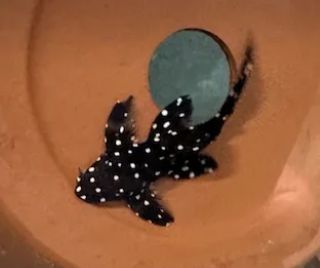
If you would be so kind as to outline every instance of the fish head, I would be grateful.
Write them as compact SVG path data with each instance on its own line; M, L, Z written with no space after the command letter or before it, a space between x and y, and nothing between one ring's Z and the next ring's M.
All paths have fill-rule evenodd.
M135 193L148 185L146 178L149 178L147 165L142 165L134 161L133 161L135 154L131 157L127 157L131 154L125 155L122 157L110 155L110 157L107 153L102 155L88 168L84 171L79 170L79 174L75 188L75 193L77 197L86 202L96 204L105 203L109 201L114 201L123 199ZM132 148L132 150L138 149L140 148Z
M76 181L75 192L76 196L82 200L88 203L98 204L121 199L121 197L124 193L124 191L118 183L117 184L119 178L115 173L115 169L118 169L112 163L107 155L102 155L88 168L84 171L79 170L79 174Z

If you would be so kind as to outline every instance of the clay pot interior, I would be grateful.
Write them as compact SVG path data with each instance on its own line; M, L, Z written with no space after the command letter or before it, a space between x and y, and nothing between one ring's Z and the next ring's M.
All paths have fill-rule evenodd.
M195 1L184 5L182 1L138 2L107 1L97 0L88 1L31 1L24 3L14 1L1 4L7 8L1 10L4 32L7 38L0 46L5 65L0 72L3 76L3 88L0 92L0 135L1 203L23 230L31 245L59 262L82 267L282 267L284 260L312 241L318 231L319 221L317 209L320 191L314 179L297 176L288 166L289 160L317 92L319 63L317 58L319 38L314 27L318 20L315 8L306 7L300 3L258 3L251 1L239 4L229 2ZM216 158L220 165L216 174L178 183L169 179L160 180L156 185L166 205L175 216L175 222L170 228L159 228L139 220L127 208L120 205L104 208L89 206L76 199L73 192L78 167L85 168L103 151L103 127L107 115L117 99L125 99L131 93L135 98L138 138L143 140L154 117L159 111L148 90L147 69L153 50L168 34L186 27L199 27L215 33L227 43L238 66L249 32L254 37L256 49L256 67L243 97L219 139L205 151ZM320 4L311 1L316 8ZM20 20L12 22L12 16Z

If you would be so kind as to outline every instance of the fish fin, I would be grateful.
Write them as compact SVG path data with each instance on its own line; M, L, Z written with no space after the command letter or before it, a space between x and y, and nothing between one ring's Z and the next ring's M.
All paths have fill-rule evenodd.
M166 150L172 151L176 151L177 149L175 145L180 141L183 142L185 135L189 131L190 125L190 118L193 109L192 104L191 98L188 96L181 96L172 102L163 109L158 115L154 121L151 127L148 138L146 142L156 148L161 148L162 146Z
M129 197L127 200L128 205L135 214L144 220L148 221L156 225L166 226L173 222L174 218L159 204L157 198L154 193L153 193L148 190L146 191Z
M131 95L126 101L122 102L118 101L114 106L108 118L107 123L105 127L105 141L107 149L107 152L111 152L118 151L122 149L125 149L132 145L132 143L135 138L135 125L134 121L132 117L132 106L133 98Z
M172 165L168 173L168 175L172 177L177 180L180 179L191 179L207 173L212 173L218 166L217 162L211 157L207 155L201 154L189 154L191 155L178 156L172 160Z
M212 141L219 135L224 125L227 120L232 114L239 99L240 95L241 95L249 77L251 74L254 62L253 57L253 46L249 44L246 49L244 58L241 64L240 71L238 79L230 91L228 96L226 100L219 111L215 115L213 118L206 122L197 126L196 132L194 136L195 139L201 140L199 147L203 148L209 144Z
M222 106L212 119L208 120L208 121L190 128L183 132L183 134L178 138L179 144L181 144L183 148L182 153L199 152L215 139L220 134L223 127L228 118L231 116L234 111L235 107L251 73L253 64L253 49L252 45L249 45L246 50L244 58L241 65L239 76L237 81L231 90L226 100Z

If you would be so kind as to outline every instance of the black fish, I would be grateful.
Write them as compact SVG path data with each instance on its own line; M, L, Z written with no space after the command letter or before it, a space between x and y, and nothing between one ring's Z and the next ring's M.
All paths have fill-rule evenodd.
M187 96L180 97L170 104L160 112L153 123L147 141L138 144L135 139L134 122L131 116L131 111L133 98L131 95L125 102L117 102L112 110L105 127L105 136L106 150L84 173L80 172L75 189L75 194L81 199L89 203L98 204L116 200L124 200L136 215L157 225L165 226L174 221L173 217L161 206L155 194L150 188L150 184L161 177L169 176L177 180L193 178L214 171L217 167L216 161L211 157L199 152L218 136L226 120L232 113L252 68L252 49L248 48L243 61L238 79L222 107L214 117L207 122L194 126L190 125L190 118L192 111L191 99Z

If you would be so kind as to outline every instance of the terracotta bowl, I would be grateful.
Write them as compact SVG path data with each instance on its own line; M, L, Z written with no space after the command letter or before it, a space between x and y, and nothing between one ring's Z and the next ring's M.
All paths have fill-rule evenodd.
M22 233L33 247L60 262L78 267L213 267L293 267L316 250L320 239L317 235L320 221L319 147L320 129L316 122L320 115L319 100L319 54L320 36L317 32L319 2L255 1L236 2L203 0L199 1L89 1L26 1L13 0L2 2L0 12L1 59L0 122L0 197L3 210L10 214L18 233ZM216 174L178 183L168 179L161 180L157 185L164 202L175 216L175 223L168 228L160 228L139 220L126 207L97 208L80 202L73 193L78 167L85 168L103 149L103 126L107 115L115 101L133 94L136 99L136 115L140 140L146 136L149 125L158 111L149 94L147 80L147 68L152 51L168 34L186 27L199 27L215 33L228 44L236 62L240 62L244 45L249 33L254 37L256 48L256 65L251 79L233 117L228 122L218 140L206 150L219 161L220 169Z

